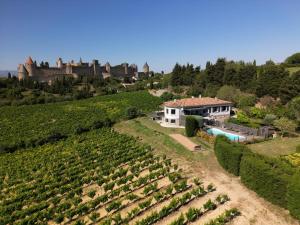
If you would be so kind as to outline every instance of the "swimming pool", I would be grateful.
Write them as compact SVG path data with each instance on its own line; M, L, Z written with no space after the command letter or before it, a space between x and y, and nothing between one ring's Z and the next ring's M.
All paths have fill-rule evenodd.
M245 140L245 136L242 136L235 134L223 131L219 129L215 128L211 128L207 130L207 133L215 136L219 135L223 135L230 139L232 141L241 141Z

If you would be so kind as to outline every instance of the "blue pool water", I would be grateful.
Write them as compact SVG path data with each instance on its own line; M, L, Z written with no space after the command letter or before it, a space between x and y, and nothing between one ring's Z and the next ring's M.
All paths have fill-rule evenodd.
M230 139L232 141L241 141L245 140L245 137L243 136L238 135L231 133L226 132L216 128L211 128L207 130L207 133L215 136L219 135L223 135Z

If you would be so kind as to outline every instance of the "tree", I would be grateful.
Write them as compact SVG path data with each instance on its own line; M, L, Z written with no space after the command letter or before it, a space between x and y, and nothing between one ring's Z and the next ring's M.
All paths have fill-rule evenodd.
M177 63L176 63L173 69L171 77L171 84L172 86L176 86L181 85L182 81L181 74L182 71L181 66Z
M285 104L291 100L293 98L300 95L300 71L298 71L294 73L291 76L287 77L283 80L279 90L279 96L283 104Z
M187 136L190 137L194 136L196 132L196 131L199 127L199 124L196 118L192 116L187 116L186 118L185 127L185 131Z
M300 64L300 53L296 53L288 57L285 61L285 63L290 64Z
M137 108L135 107L130 107L126 109L126 116L128 119L132 119L137 117L139 114L139 112Z
M289 74L288 73L285 69L284 67L275 65L275 64L269 62L264 66L263 66L258 76L256 94L260 97L265 95L269 95L273 97L278 97L279 95L279 89L282 83L283 79L287 78Z
M242 66L238 73L237 77L235 78L235 82L240 89L243 90L253 90L255 87L255 82L257 74L256 73L256 66L255 66L252 64L247 64Z
M250 106L254 106L256 101L256 96L253 94L246 93L242 93L236 97L237 106L240 108L248 107Z
M268 114L264 117L263 122L265 125L272 125L273 123L276 119L277 118L276 115L272 114Z
M228 85L235 85L236 83L236 77L238 76L238 72L236 68L235 69L235 65L230 65L232 66L228 66L225 68L223 80L223 84Z
M218 98L229 101L234 102L240 94L241 93L239 89L236 89L236 88L232 86L225 85L223 86L218 90L217 95Z
M215 64L216 65L208 65L206 71L207 76L205 77L207 78L206 81L207 83L218 87L222 86L226 62L225 58L219 58Z
M292 115L292 117L299 121L300 121L300 96L295 98L294 98L289 102L288 107Z
M280 119L274 121L274 126L280 130L281 132L281 133L282 138L284 134L290 132L294 132L296 128L296 124L292 121L285 117L281 117Z

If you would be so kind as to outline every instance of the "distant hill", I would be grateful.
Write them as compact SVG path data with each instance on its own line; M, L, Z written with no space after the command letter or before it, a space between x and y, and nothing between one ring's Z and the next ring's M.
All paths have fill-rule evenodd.
M13 70L0 70L0 77L7 77L7 76L10 71L11 74L16 76L17 75L17 71Z

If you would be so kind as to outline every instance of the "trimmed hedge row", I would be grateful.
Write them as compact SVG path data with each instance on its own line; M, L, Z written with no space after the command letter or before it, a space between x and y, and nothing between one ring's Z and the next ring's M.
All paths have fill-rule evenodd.
M245 148L243 145L236 143L232 143L224 136L218 135L215 142L215 154L219 163L224 169L233 174L239 177L240 163Z
M250 189L254 190L259 195L269 201L284 208L287 208L292 216L300 220L300 173L299 168L294 167L286 162L281 160L280 158L271 158L254 153L245 146L241 144L230 142L225 136L217 136L214 150L219 163L227 171L237 176L241 175L241 181Z
M295 173L290 182L287 189L287 196L286 194L287 200L287 207L290 212L291 215L299 220L300 220L300 172L298 171L299 172Z
M283 162L278 159L272 159L256 154L251 153L249 154L244 154L241 161L240 167L240 171L241 181L249 188L255 191L259 195L271 202L282 207L287 208L287 201L286 199L287 187L291 179L291 177L295 171L287 164Z
M186 117L185 126L186 136L190 137L195 136L196 132L199 127L199 124L197 119L193 116L188 116Z

